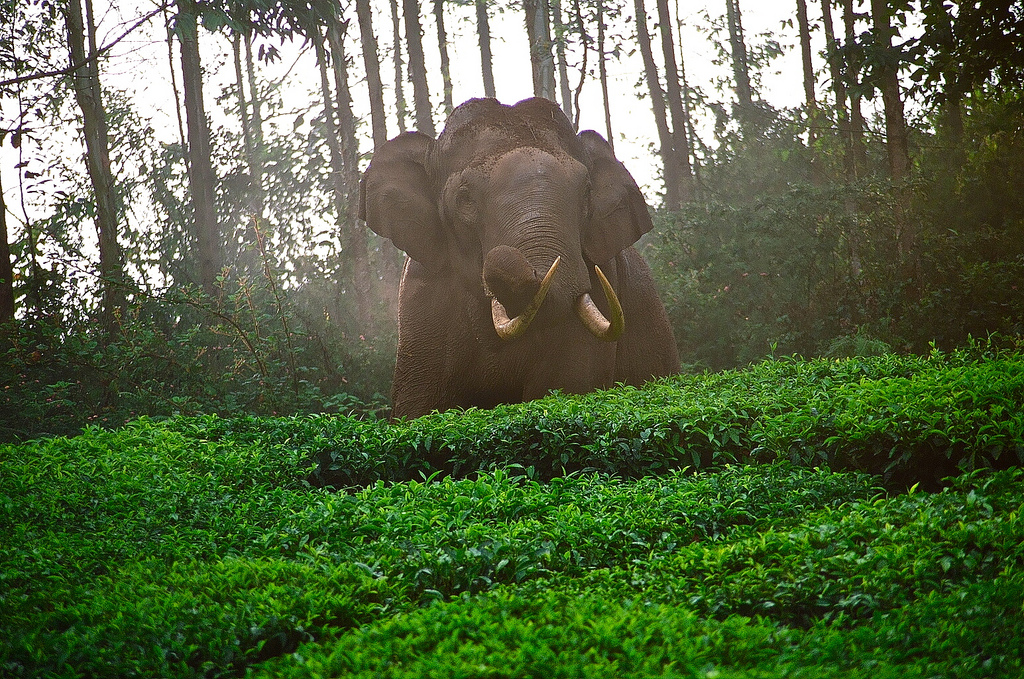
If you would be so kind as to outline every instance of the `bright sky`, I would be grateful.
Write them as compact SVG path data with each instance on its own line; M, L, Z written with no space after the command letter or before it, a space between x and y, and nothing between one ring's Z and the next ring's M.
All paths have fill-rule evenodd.
M638 100L636 84L644 75L638 51L609 64L613 127L617 152L653 201L657 183L656 132L648 98ZM521 10L492 13L492 45L498 99L508 104L533 95L526 33ZM684 27L684 62L691 81L716 99L711 80L730 77L728 67L713 65L718 49L695 26L708 24L702 13L717 17L724 13L724 0L678 0ZM446 17L456 105L469 98L483 95L473 5L449 5ZM170 99L166 46L158 42L148 52L145 78L130 78L140 101L152 104L157 128L165 127L168 136L176 134L176 121L165 105ZM795 0L749 0L741 5L748 44L761 42L761 34L771 32L785 45L796 44L796 28L781 25L795 16ZM800 105L802 93L798 52L794 47L764 75L763 94L776 107ZM436 34L430 3L421 2L425 52L437 130L444 124L441 109L442 88ZM221 85L235 77L227 57L228 43L224 38L204 43L205 65L217 75L209 79L207 102L208 110ZM394 101L392 56L383 52L391 47L391 20L386 3L375 1L374 25L382 53L381 58L386 102ZM306 100L307 93L320 85L312 53L306 53L290 71L289 82L296 102ZM597 77L585 85L581 97L581 129L605 130ZM286 45L281 48L285 58L267 72L281 75L292 66L299 45ZM363 82L352 84L357 114L368 120L368 105ZM646 1L656 56L660 62L660 42L654 27L656 8L653 0ZM361 55L355 42L349 42L354 72L361 74ZM389 121L389 135L398 134L397 124L393 116ZM368 121L363 136L363 151L369 151ZM407 83L405 93L411 108L412 88ZM579 74L570 72L570 82L575 87ZM350 30L357 35L354 16ZM704 130L705 141L710 140L710 131ZM139 68L129 68L129 73L138 74ZM596 65L592 53L588 63ZM819 32L815 37L824 45Z
M159 140L168 141L178 138L163 22L158 18L144 31L137 32L116 46L102 73L104 86L127 90L143 117L150 117ZM653 203L659 190L656 133L648 99L638 99L636 93L646 90L646 85L637 86L643 75L640 53L626 54L633 46L626 45L621 59L609 64L616 151ZM799 105L803 96L795 26L783 26L784 21L795 23L795 0L747 0L741 3L747 45L760 44L763 33L770 32L789 49L763 76L762 95L776 107ZM492 46L498 98L509 104L532 95L532 82L522 10L492 11ZM685 65L690 83L702 88L713 100L726 96L715 92L712 81L730 77L728 66L714 65L718 47L696 27L709 25L704 13L716 18L724 14L725 0L671 0L678 5L684 27L683 41ZM445 14L453 74L455 104L483 93L473 5L449 3ZM283 60L263 70L268 79L285 78L285 107L305 107L318 96L319 75L310 49L303 53L299 44L290 42L282 47ZM237 125L237 120L217 113L216 97L234 77L229 41L222 34L204 36L202 44L206 83L206 107L215 124ZM99 0L95 3L100 21L100 45L111 41L153 7L152 0L117 0L120 14ZM429 2L421 2L425 50L437 128L443 124L441 109L442 90L436 32ZM375 0L374 24L380 47L386 102L394 102L391 45L391 20L386 1ZM605 132L597 76L583 88L581 128ZM0 169L9 206L13 209L17 199L16 154L7 143L0 150ZM53 138L63 133L75 136L63 147L72 167L80 158L82 143L73 129L45 131ZM364 80L352 84L358 114L368 121L368 106ZM655 0L646 0L656 59L660 61L660 41L654 29ZM355 42L348 43L354 77L361 78L361 55ZM370 151L369 122L361 129L362 151ZM811 2L811 23L820 23L820 3ZM819 28L814 34L815 50L821 50L824 41ZM17 107L5 105L3 118L9 123ZM388 130L391 137L399 132L392 112ZM635 30L631 24L618 30L629 35ZM712 139L706 127L701 134L706 143ZM576 85L579 73L570 73L570 83ZM412 86L406 85L406 97L411 100ZM627 1L627 16L632 16L632 3ZM353 15L351 33L358 34ZM824 67L819 56L815 66ZM595 65L593 53L588 62Z

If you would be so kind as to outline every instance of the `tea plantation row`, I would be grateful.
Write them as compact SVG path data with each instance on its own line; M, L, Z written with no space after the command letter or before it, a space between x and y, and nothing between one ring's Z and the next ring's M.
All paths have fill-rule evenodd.
M300 450L318 465L310 479L315 485L362 486L380 479L396 481L425 478L436 472L464 475L477 471L517 466L531 478L543 480L575 471L593 471L631 478L681 468L703 469L728 463L763 462L782 459L801 465L865 471L881 475L889 487L908 487L916 482L934 490L944 477L981 467L1006 468L1024 463L1024 354L980 356L964 351L907 357L888 356L842 360L770 360L745 370L676 377L655 382L641 389L621 388L573 398L554 397L490 410L449 411L397 424L324 416L283 419L197 417L172 420L167 426L189 438Z
M1024 638L1024 472L1010 467L1023 448L1020 407L1024 376L1019 358L934 355L926 358L766 363L747 371L668 380L649 387L392 424L340 418L139 420L115 432L89 428L80 436L0 448L0 676L107 677L144 676L533 677L1022 676L1024 652L1009 640ZM892 479L909 479L916 463L939 460L968 469L939 492L895 492ZM843 466L890 466L889 478L853 471L838 472L806 466L821 459ZM362 479L339 493L321 483ZM697 461L700 474L670 469Z

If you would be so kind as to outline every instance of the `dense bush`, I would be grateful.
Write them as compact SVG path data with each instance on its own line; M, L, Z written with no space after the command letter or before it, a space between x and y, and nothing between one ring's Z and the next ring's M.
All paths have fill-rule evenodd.
M792 467L789 463L731 468L695 475L679 472L633 480L579 473L544 483L500 470L467 478L375 484L340 495L304 482L313 462L306 447L261 439L252 420L244 437L203 437L186 420L157 423L142 419L114 432L92 427L80 436L0 447L0 540L9 547L0 554L0 664L6 676L234 676L270 658L266 676L633 676L668 675L781 676L955 675L1018 676L1024 660L1019 649L1004 642L1021 634L1024 480L1020 471L967 473L939 494L916 492L886 497L871 476ZM294 426L295 419L264 419L269 439Z
M804 122L788 120L786 112L772 112L770 125L754 134L724 136L701 172L699 197L676 214L660 210L655 215L655 230L644 248L660 286L684 362L718 370L739 367L773 354L819 356L848 337L866 339L899 352L925 353L932 343L947 351L994 332L1019 336L1024 330L1024 217L1024 134L1019 93L974 93L960 133L951 136L941 117L912 134L914 169L909 179L895 184L887 178L886 151L877 141L868 141L868 164L853 182L847 177L841 140L824 136L810 149L801 137ZM901 241L901 234L913 233L911 252Z
M983 466L1007 467L1024 461L1024 364L1019 353L992 353L992 347L980 346L971 351L902 358L890 355L839 360L769 360L745 370L676 377L652 383L640 389L618 389L569 398L555 396L525 404L439 413L406 422L390 423L321 416L276 420L206 417L174 419L168 426L192 438L298 449L319 463L312 482L339 486L364 485L379 480L420 479L439 471L458 475L514 465L531 478L546 479L569 472L587 470L635 478L667 469L711 467L733 462L787 460L804 465L826 465L836 469L859 469L882 475L893 488L920 482L933 489L943 477Z
M178 306L148 303L132 308L130 317L121 318L115 334L107 335L94 321L65 324L56 319L0 327L0 442L24 440L39 436L72 435L90 423L114 427L142 415L157 417L205 413L270 415L312 412L339 412L372 415L385 407L394 360L394 335L385 333L370 342L362 338L347 338L335 329L294 318L282 328L281 319L257 307L228 311L208 303L198 309L182 301Z

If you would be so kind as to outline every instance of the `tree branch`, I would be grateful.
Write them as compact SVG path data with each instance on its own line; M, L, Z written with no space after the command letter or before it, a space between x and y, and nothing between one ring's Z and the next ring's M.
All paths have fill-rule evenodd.
M0 88L3 88L34 80L66 75L74 72L83 66L98 59L142 25L164 10L169 4L161 4L160 6L139 19L129 28L114 40L100 48L93 54L78 62L61 69L39 72L0 81Z

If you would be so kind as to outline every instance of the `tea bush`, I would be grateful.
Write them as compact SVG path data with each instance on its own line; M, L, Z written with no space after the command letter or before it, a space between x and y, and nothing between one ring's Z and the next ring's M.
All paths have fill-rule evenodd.
M249 672L271 676L923 676L1020 677L1024 657L1010 639L1021 638L1024 600L1024 471L1012 467L1021 452L1021 363L1017 353L986 350L914 357L768 361L743 371L691 376L578 397L558 396L490 411L451 412L395 423L338 416L137 419L114 431L90 425L79 435L0 446L0 674L13 677L236 676ZM957 475L938 488L934 457Z
M1024 360L1018 352L978 355L977 351L963 350L949 354L935 351L926 356L886 356L810 360L768 360L744 370L677 376L636 388L622 388L569 398L555 396L524 404L438 413L407 422L360 421L326 415L268 421L258 418L181 418L168 425L190 437L299 449L318 463L311 482L341 487L365 485L379 479L402 480L425 478L437 471L459 475L497 468L517 467L532 478L543 479L583 470L636 478L655 472L686 467L702 469L740 462L786 459L795 463L882 473L888 485L906 487L918 482L935 489L944 477L986 466L1003 468L1024 462Z

